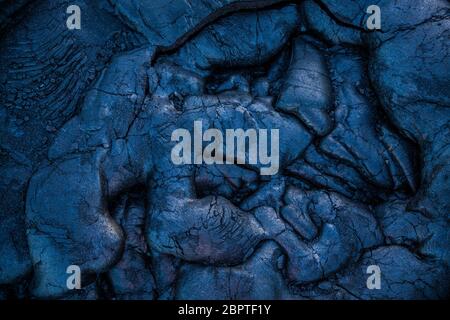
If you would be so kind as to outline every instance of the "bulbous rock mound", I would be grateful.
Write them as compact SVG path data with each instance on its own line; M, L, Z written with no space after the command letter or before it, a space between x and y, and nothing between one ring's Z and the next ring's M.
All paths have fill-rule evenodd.
M67 29L68 1L22 1L0 1L0 287L0 298L107 299L444 299L449 297L450 129L450 4L445 0L379 2L382 30L366 29L368 0L325 1L253 0L188 1L130 0L79 1L81 29ZM251 161L251 154L233 155L230 163L209 161L223 156L217 150L205 158L208 142L200 141L203 160L174 163L175 133L180 129L194 141L198 123L205 135L218 131L225 134L226 129L264 131L273 145L273 131L279 136L276 170L266 176L267 165ZM67 285L68 267L75 265L81 269L81 290L71 290ZM374 269L381 274L379 285L372 275Z

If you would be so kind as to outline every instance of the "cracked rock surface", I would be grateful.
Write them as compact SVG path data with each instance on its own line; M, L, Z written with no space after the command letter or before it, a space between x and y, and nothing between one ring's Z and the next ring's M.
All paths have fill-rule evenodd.
M450 4L443 0L376 1L382 12L382 30L370 31L364 26L371 1L285 0L178 0L76 1L81 10L81 30L66 29L67 7L74 3L67 1L0 1L0 299L444 299L449 299L450 138ZM275 175L261 175L262 164L175 164L171 161L172 131L182 128L194 135L193 121L201 121L203 128L279 130L279 169ZM70 291L66 284L70 264L80 266L82 289ZM381 271L381 289L368 289L368 267L376 265Z

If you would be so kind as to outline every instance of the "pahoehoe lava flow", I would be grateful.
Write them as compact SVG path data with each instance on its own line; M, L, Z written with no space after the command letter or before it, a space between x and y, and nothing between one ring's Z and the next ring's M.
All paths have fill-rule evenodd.
M0 299L14 299L449 299L450 251L450 3L445 0L376 0L382 12L381 30L366 29L370 0L215 0L78 0L0 1ZM256 140L260 149L254 158L250 151L228 161L214 161L239 149L239 142L228 149L230 133L248 132L248 144ZM176 130L182 129L196 158L200 147L200 160L173 162ZM75 265L81 269L81 289L72 291L67 285L68 267ZM383 276L380 289L367 288L367 269L376 265ZM67 21L71 4L80 7L80 28L69 29ZM276 156L276 170L268 175L260 174L271 165ZM200 124L200 146L195 142ZM214 152L208 142L215 136Z

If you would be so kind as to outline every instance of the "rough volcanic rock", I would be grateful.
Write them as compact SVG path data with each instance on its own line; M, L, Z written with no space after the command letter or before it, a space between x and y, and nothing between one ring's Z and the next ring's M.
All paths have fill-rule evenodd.
M68 0L0 1L0 298L117 299L444 299L449 297L449 191L450 162L449 1L440 0L376 1L381 10L381 31L366 30L369 1L207 0L126 0L77 1L81 9L81 30L66 29ZM179 164L171 160L175 151L181 151L174 132L178 129L195 140L199 122L202 130L256 130L259 143L267 137L272 147L278 133L279 149L260 146L279 158L269 175L265 163L251 163L252 152L237 153L237 144L233 144L229 163L211 163L226 156L224 146L228 141L207 134L191 155L195 158L206 148L211 152L202 161L190 163L190 154ZM81 290L69 290L67 266L78 265L81 270ZM368 288L371 267L381 270L380 289Z

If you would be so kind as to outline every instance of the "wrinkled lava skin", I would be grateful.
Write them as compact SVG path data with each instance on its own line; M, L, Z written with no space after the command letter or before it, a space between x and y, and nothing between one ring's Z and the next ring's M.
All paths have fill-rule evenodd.
M365 26L370 0L216 0L107 0L89 1L41 0L0 1L0 299L29 298L78 299L449 299L450 130L450 3L444 0L375 0L382 13L382 31L368 31ZM174 165L170 159L172 131L180 127L191 130L194 120L201 120L205 128L280 129L280 170L275 176L261 176L258 165ZM66 267L76 264L82 269L82 290L66 289ZM73 3L81 7L81 30L66 29L67 7ZM370 264L381 268L381 289L368 290L366 283Z

